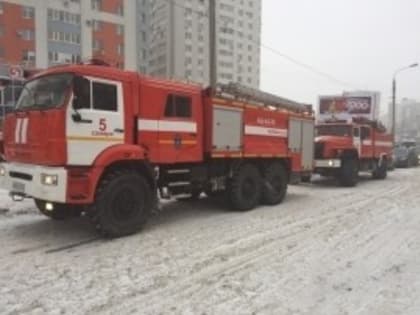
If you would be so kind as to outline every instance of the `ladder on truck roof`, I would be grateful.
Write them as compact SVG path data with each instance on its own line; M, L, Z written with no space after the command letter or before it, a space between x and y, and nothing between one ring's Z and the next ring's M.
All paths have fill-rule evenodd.
M242 101L251 102L257 105L268 107L273 107L277 109L284 109L299 113L307 113L312 115L313 113L312 105L300 103L259 90L236 83L230 83L228 84L218 84L216 90L216 96L219 96L231 98Z

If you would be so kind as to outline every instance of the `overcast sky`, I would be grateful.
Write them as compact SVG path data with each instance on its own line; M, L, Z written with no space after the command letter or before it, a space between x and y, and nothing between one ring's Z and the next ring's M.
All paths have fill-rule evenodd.
M396 69L415 62L420 62L420 0L262 0L263 7L262 22L262 43L296 59L312 66L350 84L349 86L332 81L302 68L263 48L261 55L261 89L295 100L315 104L319 94L340 94L343 90L362 89L380 90L383 107L390 100L391 92L392 74ZM398 98L404 97L420 99L420 67L400 74L397 78L398 88Z

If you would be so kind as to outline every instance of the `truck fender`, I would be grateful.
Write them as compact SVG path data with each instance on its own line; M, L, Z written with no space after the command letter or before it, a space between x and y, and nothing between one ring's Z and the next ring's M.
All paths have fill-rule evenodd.
M146 154L145 150L141 147L136 145L123 144L121 145L117 145L110 147L105 150L97 157L93 163L95 167L106 167L116 162L124 161L128 161L143 160L146 158Z
M116 167L123 165L143 167L147 173L146 176L150 183L154 186L153 170L146 159L147 154L144 148L134 145L123 144L121 145L116 145L108 148L102 152L95 160L93 164L93 170L91 174L91 184L93 188L90 198L93 201L96 189L102 177L109 168Z

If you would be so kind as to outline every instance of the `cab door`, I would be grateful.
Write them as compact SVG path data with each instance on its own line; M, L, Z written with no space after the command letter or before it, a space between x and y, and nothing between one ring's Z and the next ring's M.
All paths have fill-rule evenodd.
M180 163L197 162L202 160L202 156L201 121L201 117L202 111L200 94L190 94L179 92L171 92L166 95L165 103L160 113L160 117L158 121L159 160L163 163Z
M124 112L123 91L122 82L92 77L76 77L74 81L74 89L73 98L67 112L66 125L68 165L91 165L101 152L115 145L125 143L124 130Z

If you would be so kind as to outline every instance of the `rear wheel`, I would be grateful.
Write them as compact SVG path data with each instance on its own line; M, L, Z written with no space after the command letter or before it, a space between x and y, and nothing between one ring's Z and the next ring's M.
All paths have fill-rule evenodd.
M262 188L261 181L261 176L258 169L254 165L250 164L244 164L235 171L233 177L230 182L228 190L228 195L230 203L233 209L241 211L247 211L255 208L258 204L261 198L261 192Z
M383 180L384 179L387 177L388 165L388 164L387 160L383 160L380 166L376 166L378 167L372 172L372 177L375 179Z
M35 199L35 204L41 213L46 216L54 220L61 221L81 216L82 208L77 206L55 203L51 203L52 209L47 209L48 202L43 200Z
M264 174L263 180L262 199L263 203L269 205L276 205L280 203L284 200L287 190L288 180L287 176L287 172L284 166L280 163L272 163L265 169Z
M347 187L353 187L357 185L358 179L358 172L359 168L357 159L343 159L341 168L339 169L338 178L339 181L342 186Z
M100 184L96 196L94 206L90 213L92 220L99 232L105 236L114 237L119 237L132 234L140 230L146 222L151 212L154 198L149 184L143 177L135 172L127 170L115 171L107 174Z

